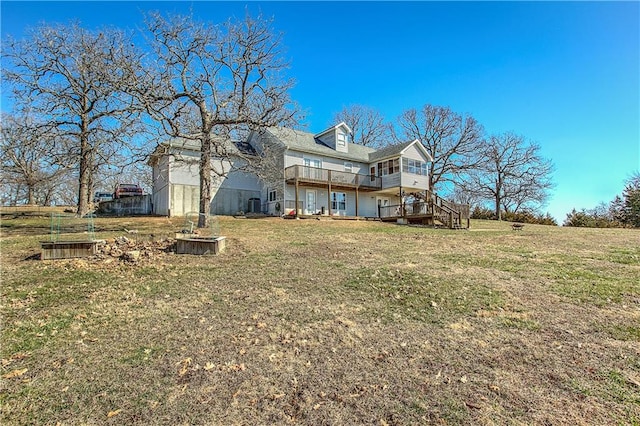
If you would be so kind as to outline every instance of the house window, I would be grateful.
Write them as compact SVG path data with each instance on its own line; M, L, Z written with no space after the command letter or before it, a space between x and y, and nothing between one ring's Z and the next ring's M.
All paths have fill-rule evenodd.
M270 190L268 194L268 198L269 202L273 202L276 201L277 197L277 193L276 190Z
M392 174L400 172L399 159L396 158L378 163L378 172L379 176L383 176Z
M342 210L342 211L346 210L346 195L345 193L337 192L332 192L331 195L331 209L336 211L338 210Z
M347 141L347 137L345 133L343 133L339 132L337 135L337 145L340 146L345 146Z
M374 182L376 177L375 172L375 166L374 166L370 168L370 178L371 182Z
M402 168L403 172L409 173L426 176L428 175L427 163L422 161L413 159L403 158L402 163Z
M349 162L345 162L344 165L344 171L347 172L351 173L353 169L353 164Z
M312 167L317 168L321 168L321 161L317 159L304 158L304 166Z

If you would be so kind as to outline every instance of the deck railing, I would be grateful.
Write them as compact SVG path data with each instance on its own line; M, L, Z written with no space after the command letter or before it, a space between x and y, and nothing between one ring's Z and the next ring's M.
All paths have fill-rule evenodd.
M331 183L332 185L371 189L381 189L381 178L376 176L339 171L299 165L296 165L285 168L285 180L296 180L307 182L311 182L327 184Z
M383 219L387 218L404 217L403 206L401 205L388 205L386 206L379 206L379 217Z
M469 218L469 206L446 201L436 195L429 201L417 201L397 205L379 206L379 215L381 219L400 218L424 217L429 216L439 221L449 228L466 227L465 223Z

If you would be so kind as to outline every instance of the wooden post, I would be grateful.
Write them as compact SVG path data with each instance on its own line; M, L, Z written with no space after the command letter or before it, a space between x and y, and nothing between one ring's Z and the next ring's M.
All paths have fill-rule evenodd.
M328 205L328 215L331 216L332 216L331 202L331 170L328 170L328 191L327 195Z
M355 208L355 216L358 216L358 205L359 193L357 185L356 187L356 191Z
M298 179L296 176L295 181L295 206L294 204L295 217L298 217L298 212L299 192L299 186Z

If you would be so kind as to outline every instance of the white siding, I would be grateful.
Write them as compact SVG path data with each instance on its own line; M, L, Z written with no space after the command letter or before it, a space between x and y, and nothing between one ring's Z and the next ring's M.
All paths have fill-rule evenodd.
M330 132L328 132L318 138L321 142L335 150L336 148L336 131L334 130Z
M401 173L394 173L394 174L382 176L381 178L382 180L382 189L396 187L400 186L401 180Z
M402 172L402 177L401 184L403 188L418 190L422 191L429 188L429 181L428 176L426 176ZM417 144L414 144L406 149L401 158L401 168L402 166L402 158L407 158L417 160L428 163L428 158L424 156L423 152L417 148Z
M360 196L358 208L358 215L360 216L373 217L377 217L377 207L375 195L371 193L364 193L360 192L359 194Z
M416 160L420 160L424 162L428 162L428 159L423 155L422 151L417 148L417 143L416 143L407 148L403 154L402 157L406 158L410 158Z
M428 188L429 183L428 181L428 177L420 175L403 172L401 181L403 189L407 188L406 189L407 191L414 190L423 191Z
M171 183L185 185L199 185L199 159L196 153L188 153L175 156L171 155L170 163L171 171L170 173Z
M295 186L293 185L285 185L285 200L292 201L292 203L295 199ZM283 212L284 214L288 214L291 210L290 206L286 206L286 203L283 203L282 208L283 208Z
M348 152L349 133L346 128L342 125L338 126L340 127L334 128L318 137L318 139L326 145L335 150L339 152ZM338 135L339 133L344 135L344 144L340 145L338 142Z
M236 170L228 174L226 178L217 177L212 188L212 193L211 210L213 214L224 215L233 215L241 211L248 212L250 198L260 198L262 203L264 201L261 197L262 186L256 175Z
M182 216L188 213L199 211L199 154L191 151L186 151L172 156L167 155L159 158L154 168L154 213L163 215ZM247 211L249 198L261 198L262 185L256 175L239 171L230 171L232 167L230 161L214 160L212 164L212 177L211 210L213 214L219 214L232 215L239 211ZM227 177L219 177L218 173L226 173Z
M153 166L152 174L153 176L153 184L152 195L153 213L160 215L169 215L169 210L170 206L169 202L170 196L170 181L169 156L163 156L158 159Z
M171 191L171 216L183 216L188 213L193 212L199 212L199 186L177 184L173 184Z

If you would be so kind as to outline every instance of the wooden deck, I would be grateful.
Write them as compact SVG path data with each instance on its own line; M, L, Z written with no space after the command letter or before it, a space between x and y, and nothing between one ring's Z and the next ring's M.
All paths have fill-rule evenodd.
M285 168L285 182L291 184L302 184L306 186L321 187L331 187L335 189L357 190L364 191L377 191L382 189L381 178L377 176L366 175L332 170L311 167L307 166L296 165Z
M379 216L382 221L393 222L400 220L405 221L410 224L420 224L436 226L443 226L452 229L468 229L470 225L470 217L469 206L449 202L434 195L429 201L417 201L400 205L383 206L379 208Z

